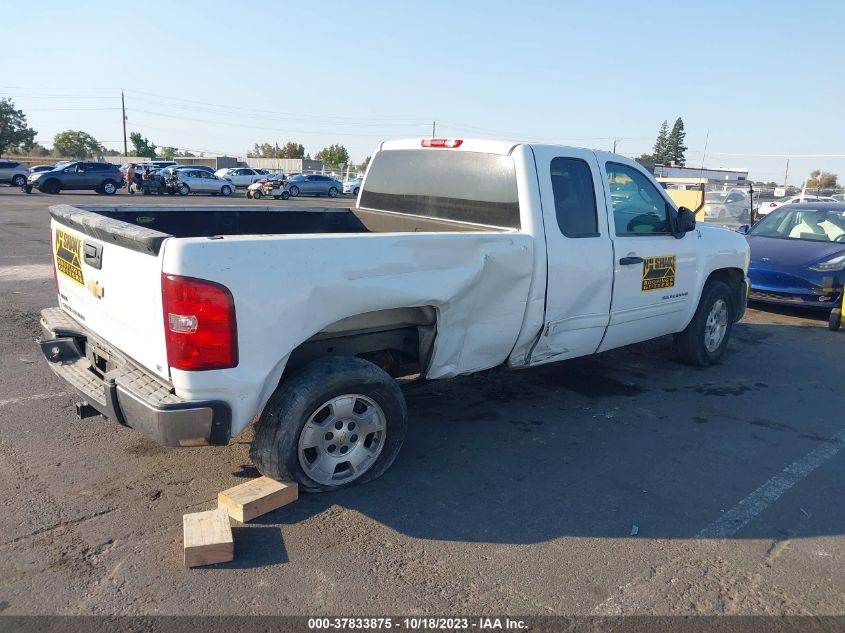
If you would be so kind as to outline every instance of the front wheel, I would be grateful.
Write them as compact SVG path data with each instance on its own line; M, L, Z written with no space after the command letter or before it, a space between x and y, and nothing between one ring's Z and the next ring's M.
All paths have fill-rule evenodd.
M291 197L296 197L299 195L300 191L298 187L297 186L293 186L289 188L289 193Z
M376 479L393 463L403 443L407 426L407 411L404 397L395 380L379 367L358 357L331 357L316 360L280 385L268 402L256 426L250 455L258 470L264 475L274 479L296 481L303 490L310 492L331 491Z
M259 200L263 197L263 193L259 190L254 190L253 193L253 198L257 200Z
M685 330L674 335L674 339L676 354L682 362L702 367L716 362L722 355L727 346L736 312L730 289L726 284L720 281L710 281L705 286L697 309L691 321Z
M22 175L18 174L13 177L12 182L13 186L21 188L26 184L27 178Z
M28 185L23 186L22 189L26 194L31 194L32 192L33 187L32 186L27 184Z
M288 200L291 196L291 194L287 191L283 191L281 195L281 198L284 200Z
M179 186L178 191L179 195L186 196L190 193L190 188L187 184L183 183Z
M832 310L829 317L829 321L828 325L830 330L835 331L839 330L841 325L842 319L842 313L841 309L837 308Z

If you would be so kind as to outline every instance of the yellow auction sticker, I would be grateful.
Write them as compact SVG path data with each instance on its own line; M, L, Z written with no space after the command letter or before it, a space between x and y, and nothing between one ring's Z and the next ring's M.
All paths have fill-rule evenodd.
M57 228L55 238L55 251L56 263L58 271L81 285L84 285L83 273L81 263L82 241L80 238L70 234Z
M664 256L644 257L642 276L642 291L649 291L674 287L675 283L676 269L676 256L672 255Z

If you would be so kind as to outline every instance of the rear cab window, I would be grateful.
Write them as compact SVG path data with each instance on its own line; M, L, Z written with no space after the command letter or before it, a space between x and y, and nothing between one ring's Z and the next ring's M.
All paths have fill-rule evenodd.
M557 221L561 232L568 238L599 237L596 199L591 169L585 161L577 158L558 157L551 160L550 173Z
M366 186L361 192L360 207L369 209L419 215L428 217L516 229L520 229L520 215L514 162L511 156L467 151L397 149L380 151L374 157L368 171Z

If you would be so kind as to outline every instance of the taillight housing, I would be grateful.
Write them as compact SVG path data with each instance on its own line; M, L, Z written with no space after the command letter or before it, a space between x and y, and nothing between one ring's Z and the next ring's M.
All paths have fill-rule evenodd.
M234 301L229 289L218 283L190 277L162 273L162 288L163 312L168 363L171 368L189 371L216 370L236 367L238 362L237 328Z

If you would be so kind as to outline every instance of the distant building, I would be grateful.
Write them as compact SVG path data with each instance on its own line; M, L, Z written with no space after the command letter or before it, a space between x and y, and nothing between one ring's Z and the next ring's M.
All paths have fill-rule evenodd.
M305 173L322 172L324 168L323 162L319 160L309 159L279 158L265 158L239 157L239 166L265 169L286 174L293 173Z
M706 184L735 185L745 184L748 180L749 170L744 168L723 169L681 166L655 164L653 172L656 178L684 179L689 178L702 179Z

